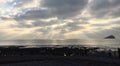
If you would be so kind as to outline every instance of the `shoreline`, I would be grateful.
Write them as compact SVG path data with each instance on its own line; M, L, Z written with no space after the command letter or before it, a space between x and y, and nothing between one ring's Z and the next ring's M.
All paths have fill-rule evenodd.
M120 66L120 62L119 64L120 60L119 55L120 49L119 49L115 51L114 51L110 49L105 49L98 47L76 47L72 46L66 47L36 47L36 48L34 47L28 48L20 46L19 47L15 46L12 46L8 47L0 47L0 65L9 64L23 63L27 62L31 62L36 61L36 62L41 61L41 62L46 61L50 62L51 61L57 62L55 61L60 60L67 60L69 61L67 62L72 62L68 60L70 60L85 62L90 62L94 64L94 63L97 64L95 63L111 64L115 64L119 66Z

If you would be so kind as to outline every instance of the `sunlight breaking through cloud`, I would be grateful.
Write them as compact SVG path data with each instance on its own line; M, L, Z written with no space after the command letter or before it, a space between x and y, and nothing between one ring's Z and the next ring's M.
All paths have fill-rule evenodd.
M84 39L88 38L95 39L100 39L108 34L112 34L116 35L119 40L120 38L120 32L119 34L120 25L119 27L120 21L120 0L1 0L0 3L0 34L1 34L0 38L2 41L2 38L7 39L67 39Z

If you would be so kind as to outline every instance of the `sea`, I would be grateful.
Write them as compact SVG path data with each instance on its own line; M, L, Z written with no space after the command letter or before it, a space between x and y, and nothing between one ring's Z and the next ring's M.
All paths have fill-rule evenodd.
M36 47L49 46L81 46L96 47L105 47L116 48L120 48L120 40L114 39L66 39L56 40L42 39L37 39L35 40L0 40L0 46L21 46L32 47L30 46L34 47L32 46Z

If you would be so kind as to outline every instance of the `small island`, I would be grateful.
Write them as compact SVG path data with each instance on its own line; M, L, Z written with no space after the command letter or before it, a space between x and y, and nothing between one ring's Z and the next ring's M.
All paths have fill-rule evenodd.
M105 39L115 39L117 38L113 35L112 35L105 37Z

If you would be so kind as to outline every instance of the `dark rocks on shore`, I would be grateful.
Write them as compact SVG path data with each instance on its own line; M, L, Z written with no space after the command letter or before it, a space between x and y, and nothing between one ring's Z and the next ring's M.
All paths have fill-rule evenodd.
M118 48L118 53L120 59L120 48Z

